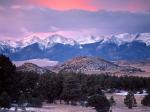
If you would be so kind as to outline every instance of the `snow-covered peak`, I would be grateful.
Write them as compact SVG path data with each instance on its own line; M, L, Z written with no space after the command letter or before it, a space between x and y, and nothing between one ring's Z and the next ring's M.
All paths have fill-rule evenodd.
M105 37L102 43L114 43L118 45L121 45L125 43L130 43L134 41L140 41L146 43L146 45L150 45L150 33L146 33L136 34L122 33L124 34L113 35Z
M102 41L104 38L103 36L97 37L99 36L88 36L84 37L79 37L75 40L80 44L83 45L84 44L88 44Z
M13 47L13 48L18 46L20 44L16 41L8 40L3 40L5 41L0 41L0 45L9 47Z
M114 35L110 37L109 41L116 43L117 45L121 45L125 43L129 43L135 40L135 38L137 34L134 34L124 33L122 34Z
M64 37L60 35L55 35L57 34L53 35L52 34L48 35L47 34L45 35L41 35L33 34L33 35L26 37L23 39L17 42L20 43L20 47L22 48L27 46L30 45L37 43L40 47L40 48L44 49L42 48L48 48L54 45L55 44L60 43L66 45L64 44L75 45L76 43L76 41L72 40L74 39ZM18 47L17 45L16 47Z
M39 37L35 36L31 37L29 37L25 38L19 42L22 44L21 47L25 47L29 45L31 45L35 43L41 43L41 39Z
M4 45L9 45L9 42L8 44L9 41L0 41L0 44L6 46Z
M55 34L55 35L50 36L43 40L48 44L60 43L65 45L66 44L75 45L76 43L76 41L70 38L67 38L60 35Z
M136 39L137 40L141 41L145 43L147 43L145 44L149 46L150 44L150 33L142 33L138 35Z

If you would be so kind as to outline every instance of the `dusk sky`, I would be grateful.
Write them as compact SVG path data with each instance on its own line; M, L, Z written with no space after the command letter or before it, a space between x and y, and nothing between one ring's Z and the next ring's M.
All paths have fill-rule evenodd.
M91 35L105 35L123 33L135 33L150 32L150 0L0 0L0 39L12 38L13 39L19 39L24 37L33 33L37 33L60 32L75 32L74 35L78 35L79 32L84 34Z

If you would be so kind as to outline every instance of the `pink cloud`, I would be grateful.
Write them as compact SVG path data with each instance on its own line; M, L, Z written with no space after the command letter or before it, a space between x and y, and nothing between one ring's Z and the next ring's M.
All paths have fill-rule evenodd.
M150 0L0 0L0 7L3 6L12 6L13 4L13 8L18 9L21 7L19 6L30 6L43 8L47 8L59 10L65 10L78 9L92 11L104 10L115 11L129 11L134 12L141 11L145 11L150 9Z
M127 9L130 11L134 11L132 12L138 11L149 10L150 6L150 5L144 2L138 0L138 2L134 2L133 0L127 4Z
M64 10L79 9L92 11L96 11L97 10L97 6L96 8L95 6L90 4L91 2L91 0L31 0L32 3L38 6L43 7L54 9L59 10Z
M41 7L43 7L59 10L64 10L79 9L91 11L105 10L114 11L132 11L130 12L143 11L148 10L150 7L150 1L148 0L123 0L125 1L121 0L28 0L28 2L29 4Z

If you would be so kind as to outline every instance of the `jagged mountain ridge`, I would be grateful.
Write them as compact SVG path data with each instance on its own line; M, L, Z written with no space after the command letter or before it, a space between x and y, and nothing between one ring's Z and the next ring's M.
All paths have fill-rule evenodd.
M36 43L40 45L38 46L41 46L41 50L43 46L45 48L53 47L51 46L57 43L64 44L64 45L67 44L74 46L76 44L82 45L87 44L99 42L101 41L103 43L114 43L118 45L121 45L125 43L129 43L135 41L140 41L144 43L146 43L146 45L150 45L150 33L144 33L134 34L124 33L122 34L115 35L103 36L94 36L80 37L79 39L75 39L75 40L72 38L61 36L63 35L55 34L44 35L33 34L29 36L17 41L9 40L1 40L0 42L1 48L2 50L2 46L6 46L10 48L23 48Z
M18 41L0 41L0 53L4 54L8 56L13 60L22 61L22 60L37 59L42 59L47 58L51 60L63 62L76 56L96 56L101 57L108 60L141 60L150 58L150 33L132 34L125 33L125 34L114 35L101 37L93 37L95 36L88 37L87 41L85 36L85 38L80 38L79 40L75 40L59 35L52 35L50 36L46 35L43 39L43 36L39 37L37 36L39 35L32 35L25 39Z

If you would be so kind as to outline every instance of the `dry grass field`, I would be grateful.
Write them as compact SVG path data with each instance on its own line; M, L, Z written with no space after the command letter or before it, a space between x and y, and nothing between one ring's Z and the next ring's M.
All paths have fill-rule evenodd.
M134 109L129 109L125 106L124 101L125 96L121 95L111 94L107 94L108 99L110 96L114 96L115 102L116 100L116 105L112 107L113 112L150 112L150 107L146 107L141 104L141 100L142 100L144 96L138 96L140 95L136 96L135 94L135 96L137 103L137 107L132 108Z
M75 106L60 104L46 104L41 108L27 108L27 112L95 112L95 110L89 107L88 108L86 107L79 106ZM12 109L8 112L14 112L14 108L10 108ZM18 110L18 112L23 112L20 110Z
M142 63L138 62L136 63L132 63L125 61L126 62L123 61L119 61L121 62L117 62L115 63L121 66L129 66L141 69L143 72L137 72L128 74L132 76L145 77L150 77L150 62L149 61L147 62ZM124 74L118 73L114 74L114 75L118 76L122 76Z
M43 104L45 105L41 108L27 108L28 112L96 112L95 110L89 107L75 106L68 105L62 104ZM125 105L123 101L124 101L125 96L121 95L111 94L106 94L107 97L110 98L110 96L114 96L115 102L116 100L116 105L112 107L112 109L113 111L111 112L150 112L150 107L146 107L142 105L141 106L141 101L144 96L139 96L141 95L136 96L135 94L135 96L137 103L137 107L135 107L132 109L128 109ZM11 111L9 112L13 112L15 111ZM10 109L13 110L13 109L14 108ZM22 111L17 111L20 112Z

